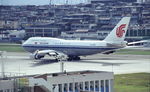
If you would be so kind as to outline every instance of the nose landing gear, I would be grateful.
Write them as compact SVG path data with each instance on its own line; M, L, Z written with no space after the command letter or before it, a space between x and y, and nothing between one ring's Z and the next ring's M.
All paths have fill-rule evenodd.
M68 60L69 61L76 60L80 60L80 57L78 56L67 56L69 57Z

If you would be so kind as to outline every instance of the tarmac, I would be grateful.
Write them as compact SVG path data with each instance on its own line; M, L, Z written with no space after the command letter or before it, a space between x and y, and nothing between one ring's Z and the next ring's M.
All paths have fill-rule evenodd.
M118 74L133 73L142 72L146 72L150 73L150 55L119 55L115 54L107 55L101 54L97 54L95 55L88 56L84 57L81 57L81 60L77 61L64 61L64 70L67 71L74 71L87 70L106 71L110 72L114 72L114 74ZM40 74L51 73L60 72L60 62L55 62L51 60L52 61L45 59L47 60L37 60L39 61L31 60L29 57L30 53L24 52L7 52L5 56L6 57L0 58L2 60L0 60L1 62L3 60L5 69L5 74L8 76L18 76L27 75ZM1 63L0 61L0 65ZM1 72L1 68L0 70Z

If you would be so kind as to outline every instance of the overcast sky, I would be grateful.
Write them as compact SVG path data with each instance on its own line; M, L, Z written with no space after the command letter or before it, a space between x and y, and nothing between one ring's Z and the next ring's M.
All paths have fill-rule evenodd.
M0 0L0 3L4 5L42 5L49 4L50 0ZM68 0L68 2L69 4L73 4L83 2L81 3L88 1L86 0ZM67 0L52 0L52 3L59 4L65 4L65 1Z

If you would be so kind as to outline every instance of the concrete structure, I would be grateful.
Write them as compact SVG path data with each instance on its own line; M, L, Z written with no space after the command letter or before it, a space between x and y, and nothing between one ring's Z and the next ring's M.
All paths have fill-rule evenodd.
M91 3L112 3L116 1L117 0L91 0Z
M136 27L138 26L134 27L130 27L127 32L127 37L125 38L129 41L134 41L144 39L150 39L150 27L145 27L145 28L140 26Z
M26 27L26 36L29 37L37 36L42 37L54 37L59 35L60 34L61 26L59 25L53 24L55 25L51 24L49 25L37 25L29 27Z
M0 92L14 92L14 81L10 80L0 80Z
M150 2L150 0L137 0L137 3L145 3Z
M93 40L91 39L95 40L93 39L97 40L97 39L101 40L105 38L109 33L109 31L103 31L91 32L87 30L80 31L76 30L77 31L69 32L63 32L61 33L61 37L65 39L78 39L83 40L90 39Z
M29 86L33 87L34 86L33 92L40 92L36 90L37 85L39 88L37 89L42 89L46 91L44 92L79 92L83 91L94 92L113 92L113 81L114 77L112 72L96 71L90 71L86 70L88 71L80 71L72 72L56 73L44 75L34 77L29 79Z
M113 30L108 27L114 26L123 16L131 16L130 28L131 32L128 32L129 36L128 39L131 40L141 40L149 38L149 33L150 15L149 10L150 12L150 0L88 0L91 2L87 4L84 3L75 5L54 5L50 4L50 6L48 5L36 6L37 5L16 6L7 6L1 5L0 8L0 35L3 41L8 40L10 40L5 38L5 34L7 36L6 30L20 30L24 29L26 33L25 39L35 36L54 37L58 37L60 34L60 32L64 32L71 31L80 30L82 29L91 30L95 32L100 31L107 31L106 33L111 30ZM138 29L140 33L140 30L142 30L141 34L137 34ZM134 27L136 28L131 28Z

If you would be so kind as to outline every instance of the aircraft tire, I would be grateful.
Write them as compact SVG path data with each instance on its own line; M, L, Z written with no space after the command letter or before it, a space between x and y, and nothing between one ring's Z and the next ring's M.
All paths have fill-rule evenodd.
M80 60L80 57L78 56L69 56L68 61L79 60Z

